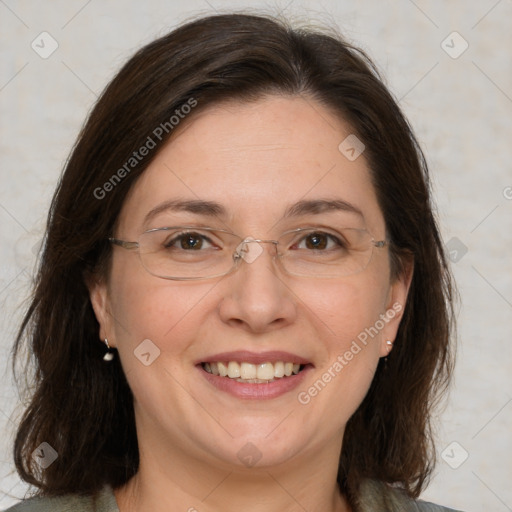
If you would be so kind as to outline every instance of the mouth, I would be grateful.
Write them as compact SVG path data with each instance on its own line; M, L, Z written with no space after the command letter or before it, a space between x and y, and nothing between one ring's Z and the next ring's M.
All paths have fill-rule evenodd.
M314 364L307 359L291 352L279 351L254 352L245 350L240 350L206 355L195 362L196 367L207 383L222 392L243 400L264 400L277 398L291 392L303 383L310 371L314 370Z
M210 374L232 380L240 383L253 384L258 384L271 383L282 379L286 379L302 372L310 364L303 364L291 361L285 361L281 360L258 363L254 363L243 361L232 361L210 361L200 363L201 368L206 372Z

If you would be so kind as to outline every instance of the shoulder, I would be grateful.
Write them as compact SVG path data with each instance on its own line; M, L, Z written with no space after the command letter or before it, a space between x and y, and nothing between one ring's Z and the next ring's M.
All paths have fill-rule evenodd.
M417 508L413 508L407 509L413 512L460 512L462 511L457 511L453 509L442 506L428 502L425 502L421 500L417 500L419 501L414 501L410 502Z
M106 485L100 492L94 495L82 495L72 494L55 497L34 497L26 499L6 510L3 512L119 512L112 489Z
M413 500L408 497L398 489L393 488L383 482L372 480L367 480L361 485L359 498L356 510L358 512L376 512L384 510L391 512L460 512L455 510L431 503L420 500Z

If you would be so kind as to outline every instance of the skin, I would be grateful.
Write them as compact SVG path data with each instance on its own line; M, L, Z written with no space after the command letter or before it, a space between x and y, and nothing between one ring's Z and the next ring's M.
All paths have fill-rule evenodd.
M115 493L121 512L140 510L257 511L350 511L335 482L345 425L366 395L379 359L390 352L385 340L394 340L402 314L398 313L306 406L297 401L297 392L307 390L349 348L356 337L396 303L404 306L412 272L393 281L390 277L388 249L375 249L367 269L357 274L330 280L284 275L272 261L271 247L265 244L264 253L251 264L243 262L236 272L222 278L183 282L161 279L151 275L143 268L136 252L114 247L110 276L90 284L91 299L100 327L99 336L117 349L135 399L135 412L141 462L138 474ZM267 239L310 221L328 225L333 213L280 221L286 207L300 199L340 198L361 209L365 218L344 214L356 227L366 227L377 241L385 238L385 222L377 201L364 154L350 162L337 147L351 132L349 126L313 100L303 97L270 96L252 103L232 103L212 106L182 122L176 137L162 149L127 196L116 226L115 237L134 241L146 229L168 225L176 219L227 228L240 235ZM193 365L203 356L233 350L265 351L283 350L305 357L315 365L299 388L271 400L241 400L218 390L198 375ZM186 213L161 213L147 226L142 219L152 208L169 199L212 200L220 203L228 210L225 217L208 218ZM160 349L160 356L146 367L133 354L134 348L148 338ZM262 455L255 466L248 468L238 459L237 452L250 441Z

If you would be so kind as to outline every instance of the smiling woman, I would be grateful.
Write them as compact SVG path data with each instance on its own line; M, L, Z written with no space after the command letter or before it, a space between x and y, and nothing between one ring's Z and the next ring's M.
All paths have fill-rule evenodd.
M431 410L446 387L452 370L452 283L432 209L427 166L409 126L366 55L337 36L289 26L270 17L237 14L206 17L189 23L141 49L119 72L94 107L68 162L53 201L34 297L16 341L16 354L27 342L36 366L35 392L18 429L14 455L20 477L37 488L36 496L9 510L138 511L142 510L255 511L430 511L447 509L417 500L432 470L435 454L430 423ZM107 192L103 185L151 139L153 145ZM181 105L189 105L193 104L169 130L162 129Z

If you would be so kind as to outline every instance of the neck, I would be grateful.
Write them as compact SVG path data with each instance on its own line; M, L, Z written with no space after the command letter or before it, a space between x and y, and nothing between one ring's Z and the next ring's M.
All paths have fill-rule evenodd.
M173 510L181 510L189 512L214 512L230 510L243 510L247 512L299 512L307 511L347 512L351 510L339 491L336 479L339 452L342 440L337 440L320 450L316 449L281 464L262 468L256 467L231 466L220 461L193 457L175 446L166 446L156 437L139 439L140 464L137 474L121 488L114 490L120 512L133 512L143 510L158 512Z

